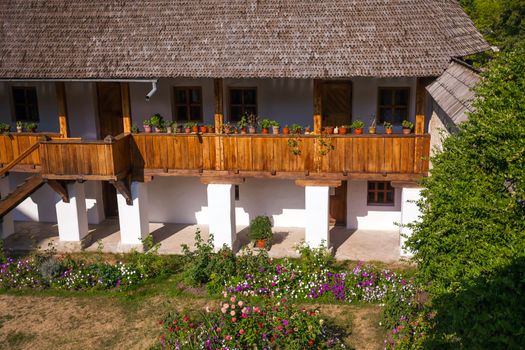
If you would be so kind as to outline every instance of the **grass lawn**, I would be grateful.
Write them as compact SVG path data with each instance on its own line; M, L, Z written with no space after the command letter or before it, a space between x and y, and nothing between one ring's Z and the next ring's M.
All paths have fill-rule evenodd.
M147 349L155 345L160 329L158 322L170 310L202 310L207 306L217 306L218 301L208 297L204 289L194 288L186 288L177 274L168 278L151 282L135 290L127 292L72 292L51 290L39 291L10 291L0 293L0 349ZM384 333L379 326L381 306L373 304L361 305L320 305L321 312L349 331L347 343L356 349L382 349Z

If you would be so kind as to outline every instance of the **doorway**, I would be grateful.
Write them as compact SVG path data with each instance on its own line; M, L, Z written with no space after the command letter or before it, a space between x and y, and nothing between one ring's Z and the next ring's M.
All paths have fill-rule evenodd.
M124 131L122 116L122 109L121 90L120 83L112 82L98 82L96 85L97 91L98 113L98 135L100 139L104 139L107 135L116 136L120 134ZM116 189L108 181L103 181L102 184L104 207L106 217L114 217L118 216L118 207L116 193Z
M347 208L347 181L342 181L341 186L334 188L330 188L329 214L329 219L330 225L342 226L346 226Z
M331 126L349 125L352 121L352 83L348 81L328 81L322 83L321 87L322 109L322 125Z

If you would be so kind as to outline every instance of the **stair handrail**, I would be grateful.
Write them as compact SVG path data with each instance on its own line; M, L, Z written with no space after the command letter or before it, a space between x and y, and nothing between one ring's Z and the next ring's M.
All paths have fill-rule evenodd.
M2 168L0 168L0 177L4 176L11 169L37 149L39 148L40 141L37 141L36 143L32 145L12 161Z

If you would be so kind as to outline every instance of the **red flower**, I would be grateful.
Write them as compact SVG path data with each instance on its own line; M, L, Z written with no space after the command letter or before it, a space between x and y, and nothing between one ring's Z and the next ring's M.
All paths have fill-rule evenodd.
M189 321L189 318L186 314L183 319L186 323L187 322Z
M309 340L308 343L309 346L311 346L315 343L314 342L313 340Z
M164 321L163 320L159 320L159 325L163 325L164 323Z
M276 328L280 331L282 331L283 327L280 325Z
M173 320L173 322L172 322L174 325L177 324L177 320Z
M180 329L179 325L178 327L177 325L175 328L176 331L179 331Z
M244 329L241 329L239 332L241 335L245 333Z
M169 332L173 332L173 328L169 327L168 330Z
M259 329L260 328L262 328L263 327L262 322L258 322Z

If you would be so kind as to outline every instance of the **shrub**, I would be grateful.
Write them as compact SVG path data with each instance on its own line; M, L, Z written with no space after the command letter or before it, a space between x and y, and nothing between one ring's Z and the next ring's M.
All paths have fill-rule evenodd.
M56 259L52 257L50 258L45 260L40 264L39 269L38 269L40 273L45 280L49 281L58 276L62 273L64 272L64 267L61 263L61 262Z
M298 309L292 306L284 299L276 303L269 302L262 305L251 304L233 297L222 301L220 310L211 310L196 317L177 313L170 314L160 322L163 328L159 341L161 349L302 349L311 348L320 349L345 348L342 338L344 332L322 318L317 310Z
M359 120L355 120L351 125L352 128L356 129L360 129L364 128L365 124L363 121Z
M414 126L414 124L408 120L403 120L402 123L402 127L406 129L412 129Z
M269 216L258 216L252 220L250 224L250 238L253 240L263 240L268 239L272 237L272 225Z

